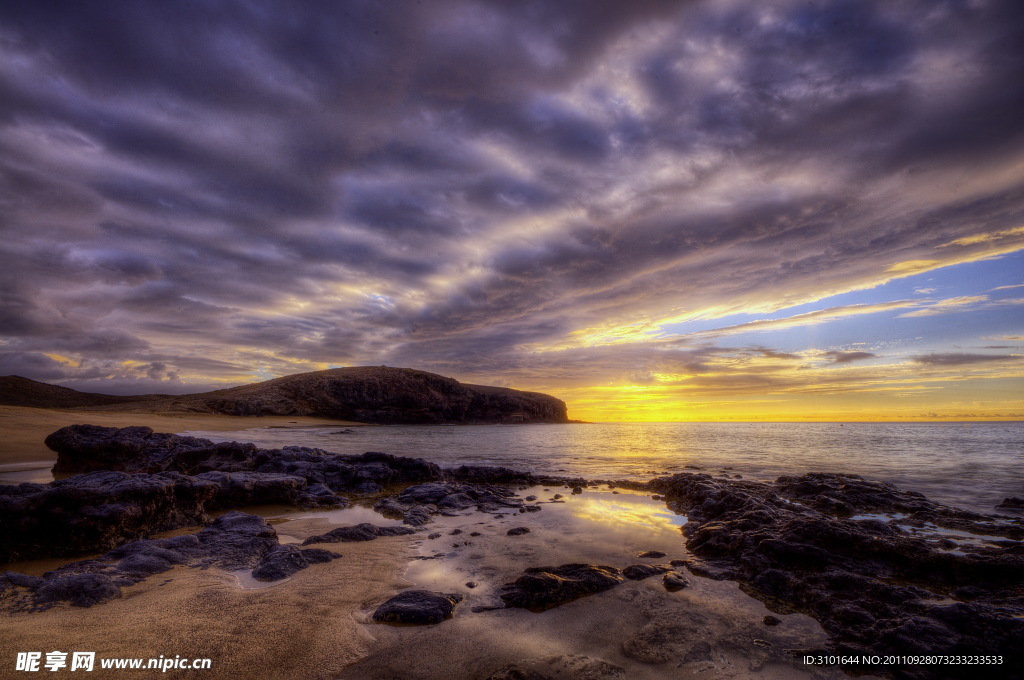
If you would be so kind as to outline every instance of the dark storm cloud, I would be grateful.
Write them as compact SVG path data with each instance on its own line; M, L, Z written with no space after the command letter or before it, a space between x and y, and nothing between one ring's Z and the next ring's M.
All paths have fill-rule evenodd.
M0 334L9 360L50 376L172 383L181 371L235 379L258 361L287 372L289 361L457 366L470 373L526 370L539 346L572 347L598 331L712 308L724 314L803 303L820 291L871 287L892 263L933 258L938 247L964 237L1019 226L1024 198L1020 179L1005 171L1021 154L1024 93L1024 11L1017 2L766 2L446 2L427 3L236 2L4 3L0 10ZM610 347L588 355L601 375L644 376L665 362L700 367L710 354L673 359L665 350ZM29 349L99 361L132 360L134 366L49 364ZM831 352L836 365L872 357L868 352ZM790 360L796 355L754 347L748 356ZM210 364L198 364L188 348L204 343ZM978 244L953 248L967 258Z

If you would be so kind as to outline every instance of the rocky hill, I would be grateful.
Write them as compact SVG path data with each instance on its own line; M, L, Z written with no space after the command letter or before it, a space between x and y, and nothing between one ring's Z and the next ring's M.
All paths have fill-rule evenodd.
M18 376L0 376L0 405L45 408L84 408L116 404L123 404L158 398L153 395L131 396L119 396L82 392L68 388L39 382Z
M298 374L217 391L182 396L108 397L126 401L89 404L55 403L47 407L60 408L90 406L101 410L170 411L249 416L309 416L385 424L505 423L568 422L565 403L549 395L505 388L463 384L452 378L414 369L383 367L350 367ZM73 390L45 385L43 387L79 394Z

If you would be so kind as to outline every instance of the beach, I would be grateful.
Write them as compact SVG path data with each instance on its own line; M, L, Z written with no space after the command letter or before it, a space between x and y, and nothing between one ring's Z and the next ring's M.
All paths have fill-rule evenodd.
M64 426L76 424L92 424L109 427L146 426L158 432L179 432L187 430L229 431L248 428L288 427L308 427L328 425L348 427L361 424L348 421L296 416L227 416L204 414L189 414L177 412L156 413L140 410L134 411L122 408L116 411L94 410L60 410L0 405L0 431L4 432L0 440L0 470L5 466L56 460L56 454L43 444L46 436Z
M753 482L729 469L676 472L645 481L572 478L492 467L439 468L431 462L386 454L334 454L302 448L286 451L116 430L70 427L58 445L65 465L83 464L72 450L135 451L117 460L126 472L91 472L65 478L54 512L86 517L105 495L114 508L141 483L175 483L174 494L110 524L92 553L47 558L62 546L39 544L32 555L2 568L22 573L1 590L0 634L9 641L8 668L16 651L92 651L100 658L209 658L211 669L168 671L182 678L409 679L461 678L503 680L521 677L662 680L681 678L841 678L842 668L803 663L808 655L900 649L919 652L954 644L981 652L1010 649L1018 625L989 614L1012 606L1019 560L1012 555L1024 536L1020 520L970 514L862 477L815 473ZM3 414L35 452L17 460L39 461L38 441L67 420L195 431L299 442L319 437L365 451L376 433L419 432L402 428L353 428L316 419L105 414L5 408ZM548 595L540 607L516 604L512 592L531 571L554 574L581 567L611 575L598 591ZM373 616L391 598L410 589L442 594L456 604L448 619L427 625L381 624ZM99 578L108 592L85 607L44 598L69 579ZM273 554L317 557L265 582L253 578ZM943 626L942 639L897 641L923 626ZM844 669L869 678L890 674L891 668L853 664ZM407 533L353 538L349 531L368 526ZM176 528L146 531L146 523L178 516ZM897 670L894 678L946 677L912 669ZM456 428L459 436L491 436L486 428ZM245 567L227 566L243 543ZM84 535L107 520L105 514L83 525ZM48 494L49 485L26 485L29 494ZM120 677L124 672L97 669L97 677ZM326 482L336 493L315 491L316 481ZM230 534L232 521L250 533ZM188 517L206 517L204 529ZM969 601L971 616L956 607Z

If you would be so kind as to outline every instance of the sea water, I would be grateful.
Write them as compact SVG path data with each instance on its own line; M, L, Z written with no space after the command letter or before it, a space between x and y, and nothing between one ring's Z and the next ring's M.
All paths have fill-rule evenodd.
M762 481L809 472L851 473L873 480L891 482L904 489L923 493L932 500L988 514L1006 497L1024 495L1024 422L974 422L964 423L622 423L447 426L393 426L285 428L261 428L227 432L195 431L184 433L217 441L248 441L264 447L307 446L348 454L376 451L427 459L444 467L467 465L494 465L551 474L609 480L622 479L642 480L679 472L697 472Z

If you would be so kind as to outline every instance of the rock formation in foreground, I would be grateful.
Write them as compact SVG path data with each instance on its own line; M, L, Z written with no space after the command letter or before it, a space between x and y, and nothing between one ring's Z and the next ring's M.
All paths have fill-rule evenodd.
M95 408L107 411L172 411L247 416L308 416L384 424L535 423L568 423L566 403L549 395L506 388L464 384L452 378L414 369L382 367L350 367L298 374L211 392L178 396L111 397L87 394L20 378L0 384L0 403L55 408Z

